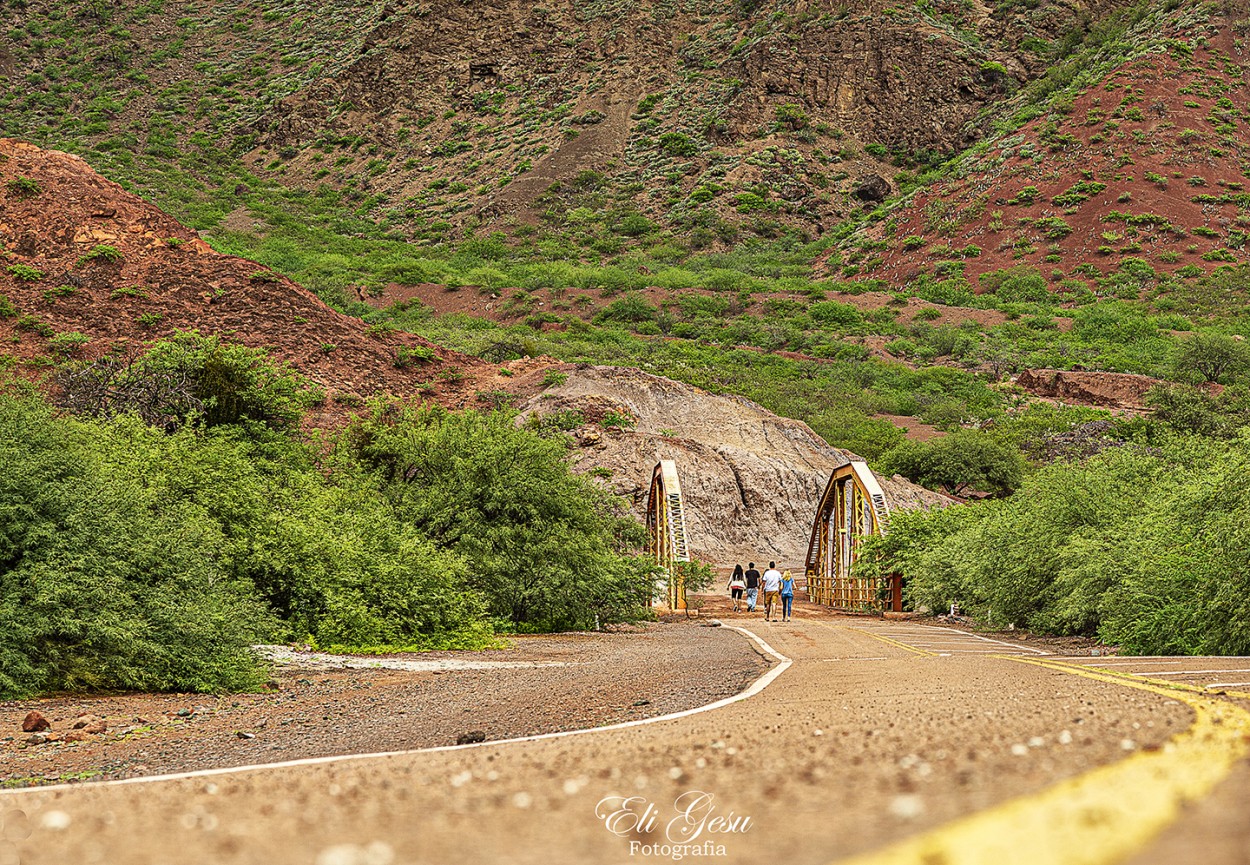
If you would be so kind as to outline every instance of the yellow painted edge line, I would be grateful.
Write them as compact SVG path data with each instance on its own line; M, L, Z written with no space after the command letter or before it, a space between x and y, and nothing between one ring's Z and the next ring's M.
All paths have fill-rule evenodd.
M874 633L864 629L848 626L836 626L815 620L808 620L815 624L831 630L844 630L859 633L886 644L920 656L929 657L938 657L937 653L921 649Z
M1205 797L1250 750L1250 714L1234 704L1174 688L1162 688L1141 680L1133 681L1050 660L1009 656L999 658L1156 693L1188 704L1196 716L1191 726L1154 751L1140 751L1124 760L1071 778L1038 792L977 813L877 851L844 860L843 865L971 865L1104 865L1119 861L1142 848L1178 817L1184 804Z
M1211 696L1223 695L1243 699L1250 699L1250 692L1225 689L1213 690L1187 683L1155 679L1130 672L1088 667L1078 664L1073 664L1072 666L1105 674L1109 676L1125 678L1132 681L1145 682L1167 689L1180 690Z
M938 657L937 653L921 649L872 632L864 629L851 627L846 627L845 630L852 631L863 634L881 642L904 650L920 656L933 657Z

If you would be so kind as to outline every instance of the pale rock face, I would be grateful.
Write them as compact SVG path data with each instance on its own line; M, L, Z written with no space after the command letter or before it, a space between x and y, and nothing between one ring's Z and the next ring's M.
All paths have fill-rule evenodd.
M609 411L631 416L635 427L621 430L584 427L573 432L579 446L573 456L578 471L609 469L606 487L629 501L636 516L644 517L652 470L659 459L674 459L680 478L692 551L703 560L719 565L776 560L781 568L802 569L813 518L831 470L848 462L850 454L827 444L804 423L781 417L742 397L716 395L682 383L630 369L610 367L587 367L570 371L567 380L521 406L521 423L532 414L545 415L564 410L578 410L592 423ZM882 479L888 496L904 506L943 504L949 500L899 479Z

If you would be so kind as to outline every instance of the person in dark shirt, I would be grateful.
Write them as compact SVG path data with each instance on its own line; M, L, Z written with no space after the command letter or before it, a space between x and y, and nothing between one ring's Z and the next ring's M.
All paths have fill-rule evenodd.
M755 563L751 562L745 575L747 594L747 612L755 612L761 577L761 573L756 569Z

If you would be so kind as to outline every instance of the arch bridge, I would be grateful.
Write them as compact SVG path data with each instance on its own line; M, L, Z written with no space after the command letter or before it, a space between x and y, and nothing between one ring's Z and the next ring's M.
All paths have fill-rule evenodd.
M649 541L649 550L655 561L666 573L657 586L659 596L665 597L670 610L686 609L685 589L678 571L678 563L691 561L680 482L674 460L658 461L653 470L647 506L646 519Z
M891 507L878 479L863 461L853 460L832 472L821 499L812 528L805 568L809 601L850 610L881 610L885 608L902 611L901 578L894 576L884 586L875 578L855 577L853 566L864 538L887 531Z

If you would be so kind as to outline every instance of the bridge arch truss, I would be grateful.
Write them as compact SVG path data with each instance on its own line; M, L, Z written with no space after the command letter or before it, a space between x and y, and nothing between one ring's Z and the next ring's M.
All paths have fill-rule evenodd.
M879 481L863 461L853 460L833 471L824 491L813 523L805 567L809 601L849 610L881 610L886 599L880 593L884 587L897 596L899 585L896 579L890 587L879 586L878 580L853 577L853 566L864 538L876 534L885 534L890 512L888 501Z
M691 561L680 481L674 460L660 460L653 469L647 505L646 519L649 541L649 550L656 563L665 573L657 587L657 595L665 599L670 610L684 609L686 605L684 586L677 568L678 563Z

